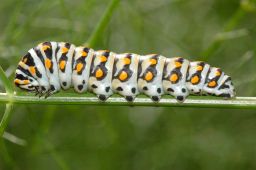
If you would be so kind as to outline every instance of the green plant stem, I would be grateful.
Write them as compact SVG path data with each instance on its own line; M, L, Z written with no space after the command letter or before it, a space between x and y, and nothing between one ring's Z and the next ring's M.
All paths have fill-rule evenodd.
M98 23L96 27L86 43L84 45L91 47L94 47L96 44L100 36L108 24L115 8L119 2L121 0L112 0L109 4L106 10L102 16L102 17Z
M0 103L6 103L11 102L15 104L45 104L49 105L53 104L60 105L66 104L67 105L72 105L76 104L81 105L95 105L102 106L100 105L113 106L150 106L173 107L195 107L218 108L256 108L256 97L236 97L236 99L224 100L222 98L212 97L205 97L207 96L199 97L190 97L183 103L179 103L173 98L169 99L165 98L161 99L159 103L154 103L148 98L139 98L141 97L136 98L134 102L127 102L124 98L120 97L113 97L109 98L106 102L100 102L97 97L69 96L52 96L46 99L42 98L39 98L35 96L27 96L15 95L10 99L6 93L0 93Z
M0 80L2 80L2 81L7 93L6 96L7 96L9 100L10 99L8 103L6 103L6 108L4 114L0 123L0 137L2 137L4 133L5 129L6 128L11 116L11 113L13 105L11 101L12 101L12 99L14 91L11 83L3 70L1 66L0 67Z
M7 106L6 107L5 112L0 123L0 136L2 137L4 133L5 129L6 128L8 123L11 116L11 112L12 108L13 105L9 103L5 105Z
M5 88L8 95L11 96L12 95L14 91L12 85L7 76L6 76L4 71L0 65L0 82L1 80Z

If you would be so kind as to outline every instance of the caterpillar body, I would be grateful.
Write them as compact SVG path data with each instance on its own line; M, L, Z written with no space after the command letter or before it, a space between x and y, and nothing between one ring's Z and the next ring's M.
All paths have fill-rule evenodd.
M133 101L139 93L143 93L151 98L155 102L159 101L163 94L168 94L174 96L178 102L183 102L189 94L200 95L211 95L220 96L226 98L231 98L235 96L235 91L230 76L226 75L220 68L212 67L207 63L200 61L191 62L188 60L180 57L168 58L157 54L141 55L130 53L117 54L108 50L100 50L96 51L90 48L81 46L77 48L75 45L65 42L44 42L29 50L27 54L23 56L17 67L14 81L15 85L24 90L30 91L42 96L47 97L61 90L61 88L65 90L74 87L75 92L82 93L88 91L96 94L100 100L104 101L114 93L124 96L127 101Z

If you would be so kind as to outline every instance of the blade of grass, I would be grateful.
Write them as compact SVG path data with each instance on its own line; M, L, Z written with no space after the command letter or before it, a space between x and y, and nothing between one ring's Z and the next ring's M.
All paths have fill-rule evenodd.
M13 143L21 146L25 146L27 143L27 141L16 136L10 133L6 132L4 132L3 137L5 139Z
M239 109L246 108L256 108L256 97L236 97L235 99L225 100L221 98L217 97L205 96L199 97L201 96L191 96L187 99L186 99L184 103L179 103L174 99L165 98L161 99L159 103L153 103L150 98L140 97L140 96L133 101L135 102L127 102L124 98L120 97L113 97L109 98L106 102L100 102L97 97L89 97L83 96L78 94L74 96L74 94L71 95L65 94L65 96L58 94L54 95L56 96L52 96L46 99L43 98L39 98L35 96L28 96L17 95L13 96L12 101L15 104L36 104L59 105L64 105L62 104L71 105L75 104L80 105L95 105L102 106L100 105L111 106L145 106L178 107L194 107L199 108L197 107L208 108L241 108ZM6 93L0 93L0 103L8 103L10 100Z
M229 32L233 30L240 22L246 15L246 11L244 11L240 4L240 6L234 14L227 23L224 28L224 32ZM210 45L203 51L201 57L198 59L201 60L208 61L211 56L217 52L221 45L223 41L223 38L222 40L215 38L214 39Z
M118 4L120 0L112 0L109 4L106 10L102 16L96 27L86 43L84 45L91 47L94 47L99 39L100 35L102 35L102 33L108 24L112 16L113 12L115 8Z

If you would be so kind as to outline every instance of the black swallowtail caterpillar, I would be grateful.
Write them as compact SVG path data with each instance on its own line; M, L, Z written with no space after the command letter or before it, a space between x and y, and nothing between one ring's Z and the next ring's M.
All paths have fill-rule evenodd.
M220 68L212 67L207 63L200 61L191 62L188 60L180 57L168 58L157 54L141 55L130 53L117 54L108 50L100 50L96 51L90 48L81 46L77 47L72 44L64 42L44 42L29 50L27 54L23 56L17 67L14 84L24 90L34 92L40 96L47 97L63 89L68 89L73 86L76 92L81 93L88 91L96 94L100 100L104 101L114 93L124 96L127 101L132 101L139 93L143 93L151 98L155 102L159 101L163 94L169 94L175 97L179 102L183 102L189 94L200 95L211 95L220 96L226 98L230 98L235 96L235 91L230 77L223 72Z

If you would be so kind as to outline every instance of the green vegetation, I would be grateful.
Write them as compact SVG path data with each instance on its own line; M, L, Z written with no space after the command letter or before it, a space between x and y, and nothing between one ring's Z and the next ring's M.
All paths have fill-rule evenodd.
M68 1L62 0L56 1L2 0L0 8L0 64L4 69L0 68L0 112L1 117L0 130L0 169L135 169L255 169L256 143L255 133L256 129L255 98L250 98L256 95L255 55L256 51L256 0L212 0L208 1L200 0L191 1L179 0L140 1L136 0ZM75 94L71 90L60 93L47 100L41 100L31 95L15 89L18 93L14 95L12 82L16 65L26 51L40 42L49 40L58 41L67 41L78 45L85 44L97 49L110 49L116 52L132 52L141 54L152 53L160 53L167 57L177 56L183 56L191 60L204 60L215 66L220 67L232 77L239 96L249 96L229 101L225 101L212 97L190 97L187 104L178 105L166 97L157 107L142 96L137 101L133 106L129 106L116 96L104 104L98 103L92 95L86 94ZM80 105L65 105L71 103Z

